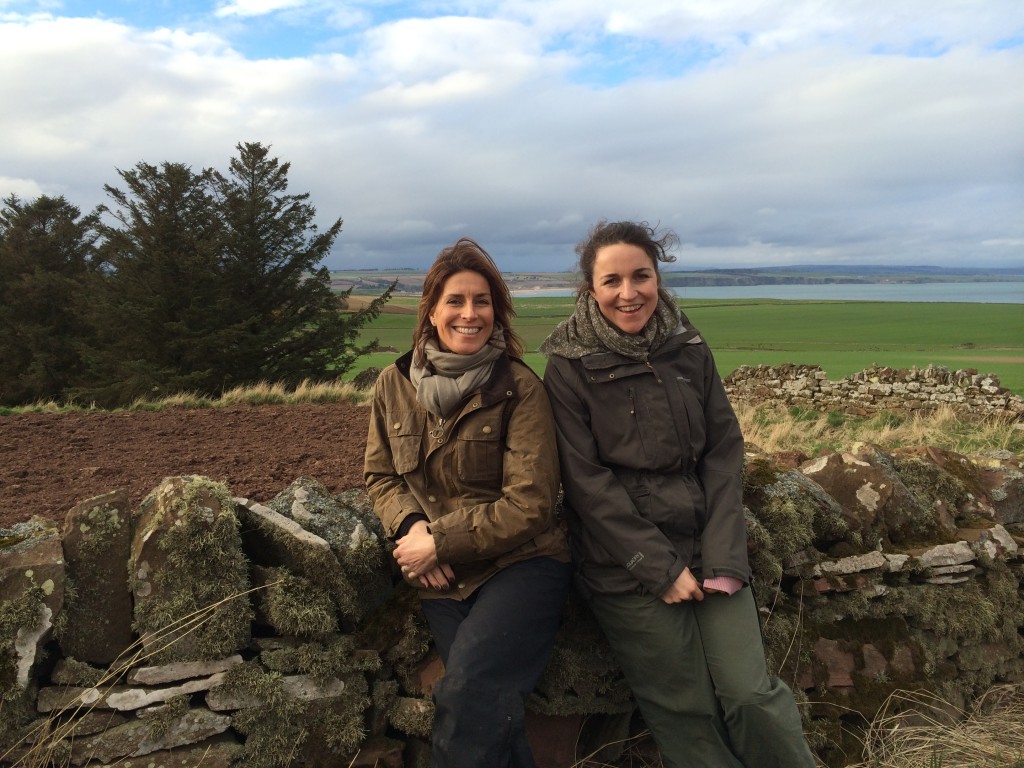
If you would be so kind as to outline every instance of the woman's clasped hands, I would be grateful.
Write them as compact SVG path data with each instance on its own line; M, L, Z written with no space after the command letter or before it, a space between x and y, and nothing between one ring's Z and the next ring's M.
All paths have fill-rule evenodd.
M438 563L436 547L428 525L425 521L417 521L398 542L393 555L400 568L403 575L409 581L417 581L424 587L439 591L448 589L451 581L454 580L454 573L450 565Z

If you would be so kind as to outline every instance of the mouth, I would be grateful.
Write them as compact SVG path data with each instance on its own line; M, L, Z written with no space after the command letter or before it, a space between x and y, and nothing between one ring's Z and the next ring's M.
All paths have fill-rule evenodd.
M637 312L643 307L643 304L632 304L615 308L620 312L630 314Z
M452 328L458 334L470 336L477 335L481 330L480 328L460 327L456 326Z

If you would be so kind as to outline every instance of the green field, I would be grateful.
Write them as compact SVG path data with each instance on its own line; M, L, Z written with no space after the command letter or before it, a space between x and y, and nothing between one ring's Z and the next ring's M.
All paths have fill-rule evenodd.
M935 364L954 369L975 368L981 373L995 373L1004 387L1024 396L1024 306L1016 304L893 302L795 301L766 299L686 300L684 310L710 344L723 376L741 365L796 363L820 365L833 381L876 364L899 368ZM535 350L554 325L571 312L572 299L531 297L515 299L518 315L515 325L527 348L526 362L542 373L545 359ZM387 305L389 310L364 328L362 341L377 338L381 344L404 352L409 346L415 314L395 314L394 310L415 310L417 297L396 297ZM363 358L351 375L368 366L382 366L392 361L397 353L379 353Z

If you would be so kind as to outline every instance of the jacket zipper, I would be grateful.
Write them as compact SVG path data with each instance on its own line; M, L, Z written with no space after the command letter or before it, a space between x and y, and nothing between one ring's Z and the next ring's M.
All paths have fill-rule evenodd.
M644 361L644 363L652 372L655 376L658 384L663 384L662 380L660 376L654 368L649 359Z

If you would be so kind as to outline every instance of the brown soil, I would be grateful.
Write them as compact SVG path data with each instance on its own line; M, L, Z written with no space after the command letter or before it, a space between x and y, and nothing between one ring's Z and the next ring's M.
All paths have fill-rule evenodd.
M233 494L266 503L302 475L318 480L334 492L362 486L362 466L369 415L369 407L346 404L242 406L221 408L70 414L28 414L0 416L0 528L38 516L62 522L68 510L78 502L115 489L127 489L133 508L167 476L196 474L227 483Z

